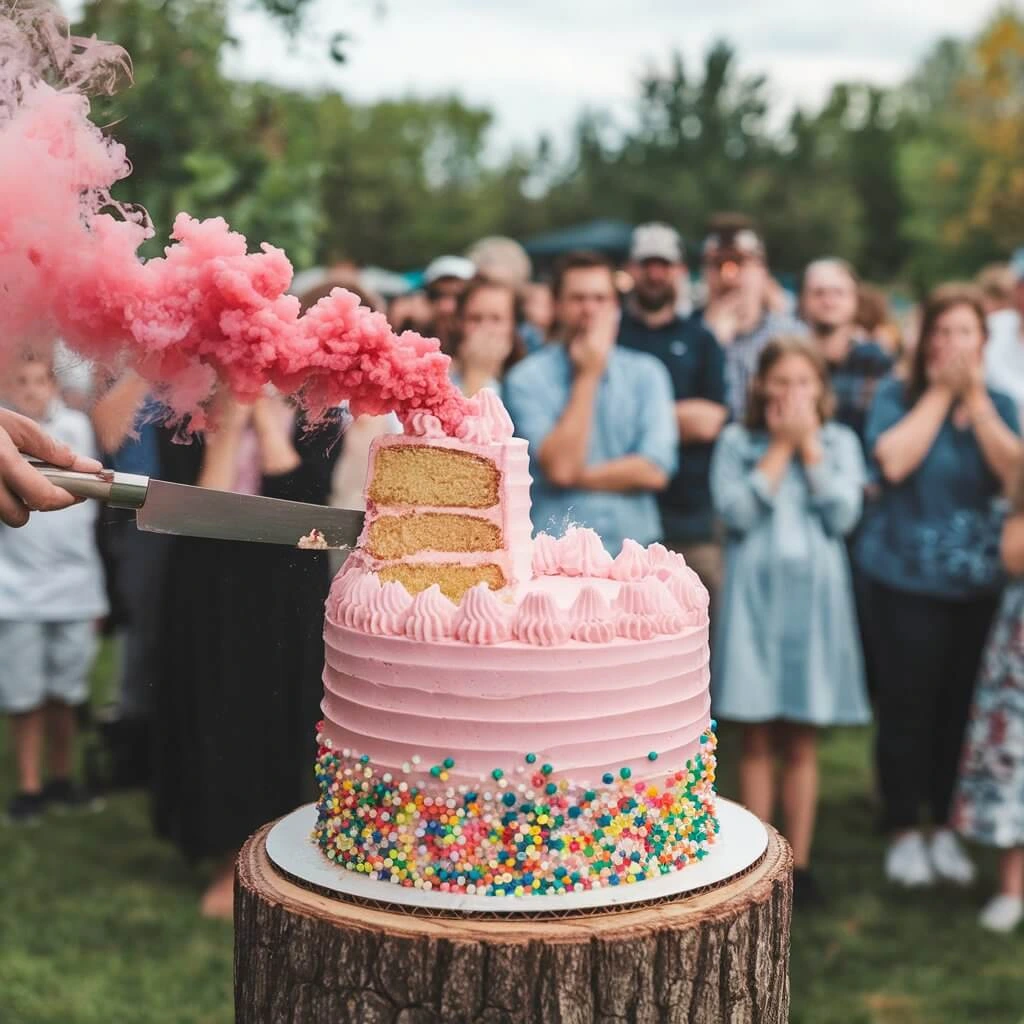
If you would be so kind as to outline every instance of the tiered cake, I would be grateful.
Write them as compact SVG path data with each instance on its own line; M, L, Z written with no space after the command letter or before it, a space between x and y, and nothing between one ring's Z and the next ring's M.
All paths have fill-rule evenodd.
M414 416L410 433L377 440L369 464L365 534L334 583L327 603L325 689L317 771L321 793L315 837L325 855L341 867L398 885L489 895L559 893L632 883L665 874L705 857L715 840L714 747L709 696L707 592L681 557L656 544L645 549L628 540L614 561L591 530L571 529L561 538L531 537L527 445L512 436L512 424L496 395L484 391L455 438L444 436L437 419Z

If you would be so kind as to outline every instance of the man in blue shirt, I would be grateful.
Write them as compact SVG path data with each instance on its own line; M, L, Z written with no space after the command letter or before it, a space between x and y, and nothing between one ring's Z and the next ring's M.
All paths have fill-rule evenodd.
M575 253L565 256L556 269L553 284L560 341L550 344L515 366L505 379L505 401L519 435L529 441L533 477L533 521L536 529L560 535L570 523L595 528L612 554L617 554L627 536L645 545L663 537L655 494L665 488L676 468L677 434L670 377L656 357L615 346L620 310L611 262L599 254Z
M675 415L680 436L678 472L658 499L667 545L681 552L714 596L721 583L721 548L715 541L710 485L710 461L714 442L726 421L724 355L714 336L697 321L680 317L677 312L680 283L686 271L681 241L675 230L665 224L645 224L634 230L630 255L634 289L626 303L619 330L618 345L657 356L669 372L673 386Z

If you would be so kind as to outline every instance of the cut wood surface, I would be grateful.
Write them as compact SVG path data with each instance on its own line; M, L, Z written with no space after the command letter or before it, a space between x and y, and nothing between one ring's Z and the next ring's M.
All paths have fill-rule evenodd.
M765 857L742 876L702 893L617 912L525 919L424 916L355 903L304 888L280 874L267 857L264 845L270 824L250 838L237 860L235 909L235 1024L612 1024L786 1024L789 1011L789 940L792 894L792 859L786 842L771 828Z

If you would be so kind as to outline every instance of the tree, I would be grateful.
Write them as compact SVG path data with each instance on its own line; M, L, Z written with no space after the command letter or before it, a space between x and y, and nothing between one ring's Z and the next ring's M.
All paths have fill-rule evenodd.
M914 131L903 146L900 159L901 182L909 205L904 232L912 248L910 275L919 288L943 277L972 275L982 263L1004 257L1024 239L1024 20L1009 7L997 13L977 38L966 45L947 40L940 43L905 87L903 100L914 119Z

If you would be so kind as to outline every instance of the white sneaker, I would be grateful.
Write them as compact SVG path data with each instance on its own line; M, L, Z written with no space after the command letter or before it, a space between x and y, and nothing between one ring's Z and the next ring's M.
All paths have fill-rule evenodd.
M908 887L922 887L932 885L936 880L923 835L918 831L912 831L893 841L890 845L886 854L884 869L888 880L897 884Z
M936 830L932 837L930 848L931 861L935 872L941 879L963 886L971 885L975 878L975 866L968 857L953 831L947 828Z
M989 901L979 915L979 926L993 932L1006 933L1012 932L1024 918L1024 902L1021 898L1002 894L998 894Z

